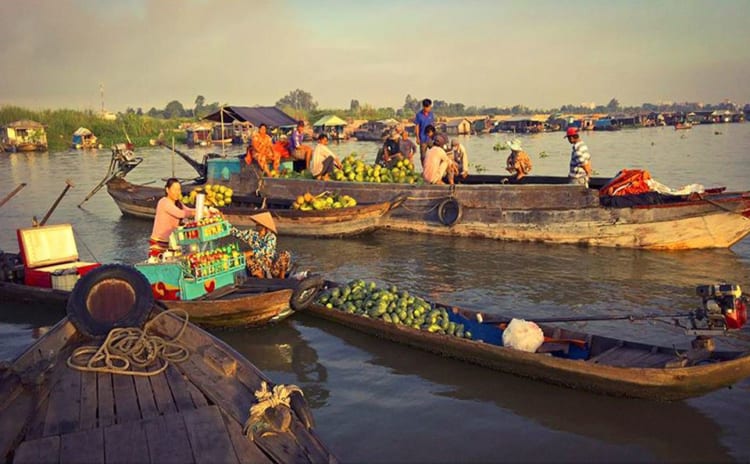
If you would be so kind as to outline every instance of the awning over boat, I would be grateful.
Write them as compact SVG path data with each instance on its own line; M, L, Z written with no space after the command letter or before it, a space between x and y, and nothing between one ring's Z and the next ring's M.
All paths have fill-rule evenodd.
M91 131L88 129L84 127L80 127L72 134L75 136L88 136L93 135Z
M271 128L287 126L296 126L297 120L275 107L253 107L227 106L205 117L204 120L227 123L238 122L248 122L257 127L263 122Z
M313 124L313 127L323 127L321 126L329 127L346 126L349 124L339 117L335 115L328 115L321 118Z

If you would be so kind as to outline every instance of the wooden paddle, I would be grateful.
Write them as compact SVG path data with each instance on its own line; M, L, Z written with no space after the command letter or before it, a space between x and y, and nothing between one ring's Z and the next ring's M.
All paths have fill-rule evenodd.
M14 196L23 188L28 184L24 183L21 183L12 191L1 200L0 201L0 207L1 207Z
M60 202L70 188L74 186L74 185L70 179L65 179L66 186L64 189L50 208L47 212L43 218L41 222L39 222L38 226L44 226L49 218Z
M691 313L675 314L671 315L667 314L626 315L614 316L585 316L563 317L536 318L530 317L528 320L538 323L574 322L593 321L626 320L643 320L663 318L672 318L691 317ZM491 324L495 325L509 322L507 317L501 319L489 317L489 318L482 317L481 324Z

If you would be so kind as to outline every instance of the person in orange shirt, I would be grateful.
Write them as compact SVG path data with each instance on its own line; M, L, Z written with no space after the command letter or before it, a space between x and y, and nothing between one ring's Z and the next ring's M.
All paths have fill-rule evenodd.
M257 131L253 136L251 140L254 161L256 161L265 175L270 176L271 173L268 165L272 165L274 170L278 170L280 161L280 157L278 153L273 150L272 140L267 133L267 126L265 123L261 123Z

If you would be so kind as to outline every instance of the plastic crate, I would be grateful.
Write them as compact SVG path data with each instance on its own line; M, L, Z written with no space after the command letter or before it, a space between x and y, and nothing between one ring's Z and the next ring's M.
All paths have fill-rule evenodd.
M68 268L70 269L58 270L50 273L51 279L51 287L54 289L71 291L80 277L76 268Z
M226 221L223 220L219 222L192 228L180 228L175 232L178 244L183 245L206 242L218 239L230 235L231 225Z

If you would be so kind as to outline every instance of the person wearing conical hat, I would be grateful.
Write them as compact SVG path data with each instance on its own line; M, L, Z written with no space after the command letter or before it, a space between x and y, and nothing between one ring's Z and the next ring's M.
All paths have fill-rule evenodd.
M256 225L255 230L247 230L243 231L233 228L233 235L246 242L250 249L245 254L248 270L251 276L259 278L266 278L275 277L284 278L290 262L290 255L288 251L277 252L277 228L272 216L269 212L262 212L249 217Z
M506 170L511 173L510 182L519 182L524 176L528 175L532 168L532 163L527 153L523 150L520 139L514 139L505 143L511 151L511 152L506 161Z

